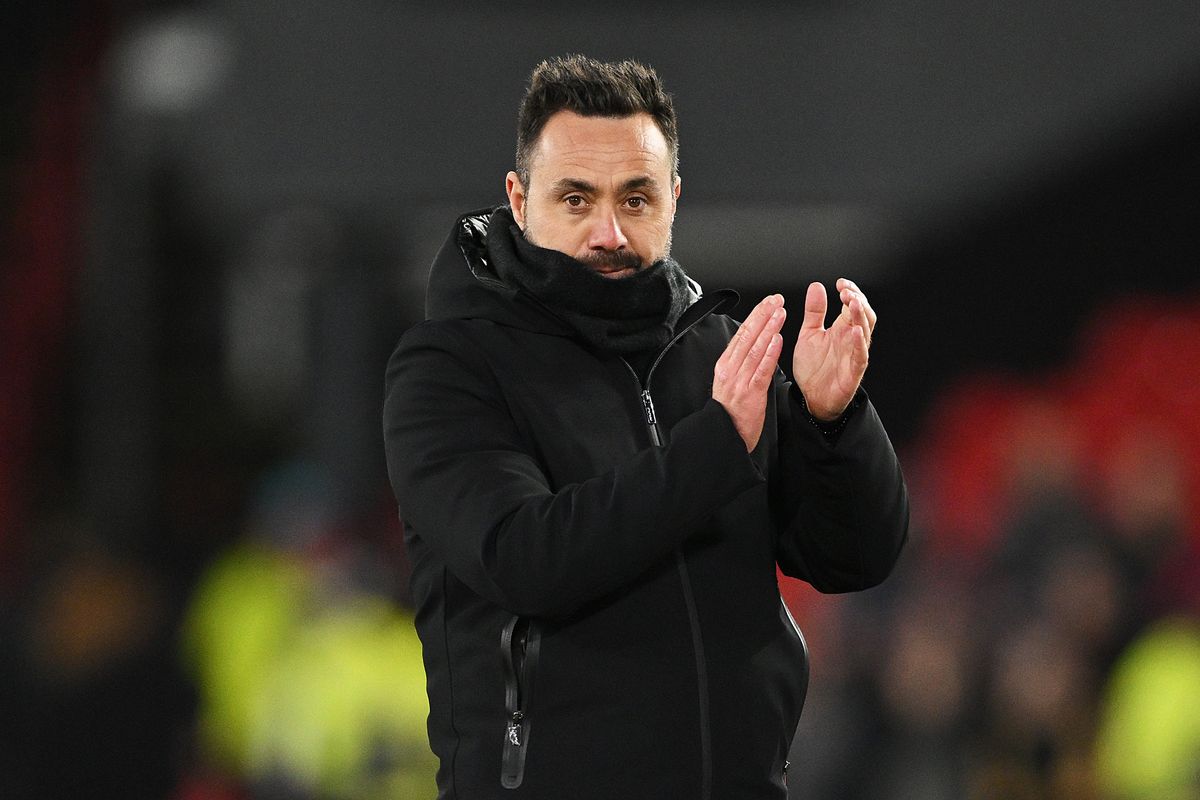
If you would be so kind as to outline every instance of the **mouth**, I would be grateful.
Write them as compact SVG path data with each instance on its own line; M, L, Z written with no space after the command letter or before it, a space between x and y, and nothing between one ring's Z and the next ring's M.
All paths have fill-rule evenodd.
M633 267L620 267L616 266L610 267L601 267L597 266L592 268L600 275L605 278L612 279L617 279L626 277L634 274L638 270Z
M640 257L632 251L621 251L613 253L594 254L582 260L585 265L601 276L610 279L620 279L634 274L643 266Z

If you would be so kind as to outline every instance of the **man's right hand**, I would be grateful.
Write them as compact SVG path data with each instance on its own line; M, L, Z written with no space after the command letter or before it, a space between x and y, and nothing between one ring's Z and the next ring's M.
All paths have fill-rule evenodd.
M715 365L712 395L725 409L732 419L749 452L755 448L761 435L764 422L767 396L782 348L782 338L780 334L786 315L782 295L774 294L763 299L740 326Z

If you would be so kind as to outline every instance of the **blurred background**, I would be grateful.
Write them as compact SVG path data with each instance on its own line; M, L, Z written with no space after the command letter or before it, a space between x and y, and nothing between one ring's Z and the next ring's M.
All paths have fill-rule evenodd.
M563 52L645 60L661 73L681 115L683 189L675 237L677 258L707 288L736 287L748 303L773 290L800 304L808 281L855 277L881 315L866 384L902 457L913 501L913 538L893 579L862 595L824 597L786 580L781 588L810 640L814 677L789 772L793 798L1200 798L1200 4L1171 0L741 4L737 11L717 3L502 4L113 0L8 4L0 24L0 536L0 798L432 798L419 648L411 629L402 533L384 470L380 421L384 362L402 330L421 318L426 268L459 212L499 203L514 144L516 107L534 63Z

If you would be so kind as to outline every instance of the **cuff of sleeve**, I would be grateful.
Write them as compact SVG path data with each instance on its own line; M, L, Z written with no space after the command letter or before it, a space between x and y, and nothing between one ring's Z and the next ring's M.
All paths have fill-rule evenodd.
M866 395L861 386L857 389L851 401L843 413L835 420L823 421L816 418L809 410L805 399L801 391L793 384L790 388L790 394L801 410L804 418L821 433L830 445L835 445L845 427L865 401Z
M760 482L765 480L766 437L762 437L752 453L746 451L745 443L738 432L727 410L716 400L710 398L697 416L701 419L712 419L715 435L707 439L714 452L735 452L741 455L725 463L727 469L731 471L730 477L738 481Z

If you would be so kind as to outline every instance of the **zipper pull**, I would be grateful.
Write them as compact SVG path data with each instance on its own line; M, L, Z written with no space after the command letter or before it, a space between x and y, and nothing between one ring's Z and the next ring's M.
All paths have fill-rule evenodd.
M651 426L656 425L656 416L652 397L648 389L642 391L641 396L647 424Z
M663 446L663 439L657 423L657 419L652 397L650 393L649 389L642 389L641 396L646 422L650 430L653 443L656 446Z
M521 745L520 737L521 727L524 715L522 711L518 710L512 713L510 722L507 727L507 738L510 743L515 746L520 747Z
M518 709L511 712L506 727L505 740L503 745L501 773L501 785L507 789L514 789L519 787L523 781L525 757L528 744L528 738L521 738L524 732L524 720L525 714Z

